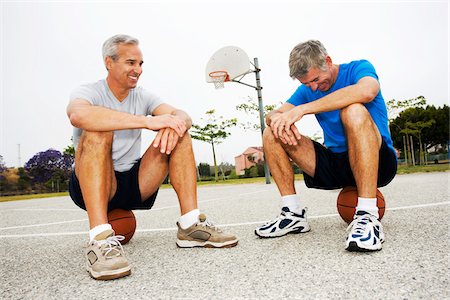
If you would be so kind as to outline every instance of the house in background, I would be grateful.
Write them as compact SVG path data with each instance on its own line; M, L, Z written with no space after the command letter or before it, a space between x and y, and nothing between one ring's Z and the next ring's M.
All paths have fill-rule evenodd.
M238 156L235 157L235 164L236 174L239 175L244 175L245 173L245 169L247 169L255 165L259 162L264 162L263 147L259 147L255 146L256 147L250 147L246 149L243 153Z

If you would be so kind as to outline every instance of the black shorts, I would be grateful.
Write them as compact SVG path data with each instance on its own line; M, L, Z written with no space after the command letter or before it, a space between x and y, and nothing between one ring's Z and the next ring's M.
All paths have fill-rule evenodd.
M141 201L141 197L138 180L138 173L140 164L139 160L130 170L123 172L114 171L117 183L117 189L115 194L108 205L108 211L118 208L127 210L144 209L150 209L154 204L158 191L157 191L147 199L145 201ZM86 210L85 204L79 182L74 170L72 172L69 184L69 193L74 203L82 209Z
M316 156L316 166L314 178L304 173L304 178L306 186L310 188L324 189L328 190L337 189L347 186L357 186L350 166L348 152L334 153L322 145L314 141L313 140ZM397 160L395 152L387 146L386 142L383 139L379 152L379 165L377 186L382 187L391 182L395 175L397 170Z

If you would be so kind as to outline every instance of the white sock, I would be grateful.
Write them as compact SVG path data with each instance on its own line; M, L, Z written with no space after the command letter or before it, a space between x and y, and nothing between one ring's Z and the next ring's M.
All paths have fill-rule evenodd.
M109 224L101 224L89 230L90 242L92 242L97 235L107 230L112 230L112 226Z
M299 195L295 194L292 195L282 196L282 207L288 207L291 212L300 213L302 212L302 210L305 206L305 205L304 201L301 200Z
M379 210L377 206L377 198L368 198L358 197L358 202L355 213L356 212L359 211L364 211L369 213L379 218L379 214L378 212Z
M198 218L200 214L200 213L199 209L195 209L181 216L179 220L180 227L183 229L187 229L188 228L194 224L198 222Z

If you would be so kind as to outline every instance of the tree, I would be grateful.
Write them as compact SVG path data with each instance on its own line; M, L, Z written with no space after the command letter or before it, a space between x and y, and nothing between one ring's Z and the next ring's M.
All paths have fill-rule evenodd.
M243 103L236 106L236 110L246 113L248 115L253 115L257 119L256 123L253 122L241 123L239 125L242 129L247 130L248 129L257 131L261 128L260 124L259 113L259 106L257 102L252 97L248 96L248 101L247 103ZM266 105L263 108L264 112L264 116L265 115L270 112L276 108L276 105Z
M449 129L449 117L450 111L449 106L445 105L441 108L437 108L433 106L419 107L408 108L400 113L395 119L390 121L390 129L394 144L394 147L402 147L402 143L405 150L405 158L407 158L407 153L411 153L411 148L422 149L421 152L422 162L427 160L422 157L432 148L447 148ZM418 139L411 144L411 135L416 137ZM412 157L412 153L408 156Z
M393 125L397 127L399 133L404 134L399 138L403 141L403 145L405 162L408 163L408 153L410 153L410 157L414 156L411 150L414 146L410 143L409 132L410 130L405 127L401 127L397 124L392 122L402 111L412 108L422 107L426 104L426 100L424 96L419 96L414 98L403 100L397 100L393 99L389 100L386 104L388 113L389 126ZM401 146L397 148L401 148Z
M422 107L426 104L426 100L424 96L417 96L419 97L403 100L397 100L393 99L389 100L386 104L388 113L388 117L389 121L390 121L396 118L399 114L401 112L409 108Z
M63 155L62 153L56 150L52 149L47 150L36 154L26 163L24 168L31 177L33 183L43 185L47 183L52 180L57 182L58 184L60 183L67 182L69 178L73 162L73 158L66 154Z
M75 155L75 149L73 144L70 144L72 145L68 145L65 149L64 147L63 154L65 154L71 156L73 158Z
M0 174L4 172L7 168L2 155L0 155Z
M210 165L207 163L200 163L198 166L198 170L200 178L201 177L207 177L211 176L210 169Z
M207 118L206 120L202 118L207 123L203 127L197 124L193 124L190 132L192 138L198 140L206 142L211 144L213 153L214 165L215 177L215 181L218 181L218 175L216 158L215 149L215 145L219 144L225 140L231 133L225 130L231 127L236 126L238 120L235 118L224 120L222 116L218 117L215 116L215 111L216 110L212 109L206 112Z

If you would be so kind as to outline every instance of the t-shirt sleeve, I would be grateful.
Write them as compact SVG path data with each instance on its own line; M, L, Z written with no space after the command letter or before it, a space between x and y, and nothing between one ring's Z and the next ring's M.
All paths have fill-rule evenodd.
M92 88L88 85L81 85L73 90L70 94L70 98L69 101L72 101L76 99L83 99L94 105L96 105L96 99L99 97L96 97L98 93Z
M163 102L160 97L144 89L142 89L142 94L143 100L146 104L147 108L147 114L151 116L155 108L162 104Z
M365 60L361 60L355 67L353 70L353 76L354 83L358 82L361 78L369 76L374 78L378 81L378 77L377 75L374 67L369 61Z
M294 93L286 102L296 106L307 103L307 91L306 89L307 87L303 85L300 85Z

